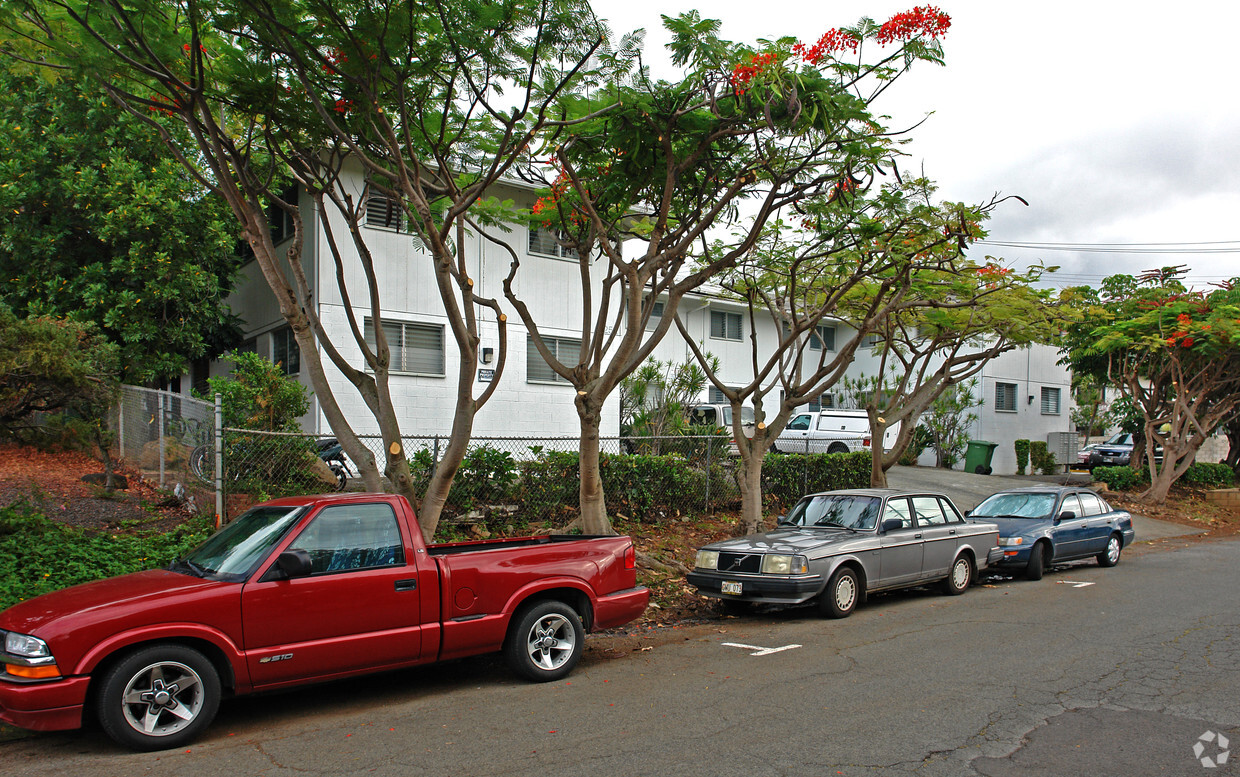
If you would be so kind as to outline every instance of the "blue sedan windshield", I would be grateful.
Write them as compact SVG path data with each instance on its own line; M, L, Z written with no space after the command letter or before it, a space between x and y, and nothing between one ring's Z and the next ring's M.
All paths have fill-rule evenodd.
M1050 493L999 493L986 499L971 512L971 517L1004 517L1047 518L1052 515L1056 500L1055 495Z

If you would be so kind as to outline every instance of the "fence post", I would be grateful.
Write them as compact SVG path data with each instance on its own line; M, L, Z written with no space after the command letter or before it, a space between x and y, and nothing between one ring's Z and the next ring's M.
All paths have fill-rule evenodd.
M216 522L217 528L221 525L224 519L223 466L223 426L222 393L216 393L214 399L214 478L216 513Z
M162 391L157 394L158 402L158 418L157 427L159 459L159 484L162 489L165 485L165 396Z
M808 435L805 439L805 446L804 455L802 460L803 466L803 484L802 493L808 493L809 446L809 438Z
M713 435L706 438L706 454L705 458L706 464L706 489L704 511L709 514L711 508L710 498L711 488L711 453L714 439Z

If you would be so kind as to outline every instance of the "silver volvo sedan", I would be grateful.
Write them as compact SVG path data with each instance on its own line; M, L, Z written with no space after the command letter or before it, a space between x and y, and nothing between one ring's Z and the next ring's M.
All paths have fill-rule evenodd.
M785 517L781 517L774 531L713 543L700 549L688 579L702 594L741 606L747 603L798 604L815 600L823 616L846 618L868 593L939 582L947 595L960 595L970 586L979 571L1002 558L997 525L967 520L947 497L936 493L887 489L864 489L818 493L804 496Z

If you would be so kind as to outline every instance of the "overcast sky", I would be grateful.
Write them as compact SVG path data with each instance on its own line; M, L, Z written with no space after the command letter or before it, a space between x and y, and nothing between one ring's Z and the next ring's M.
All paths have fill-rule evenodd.
M946 67L920 63L875 105L893 128L911 126L930 112L930 119L915 131L902 168L920 168L939 183L941 199L979 202L998 192L1025 197L1030 207L1009 200L989 220L990 243L1105 244L1108 250L1087 253L988 245L983 252L1020 265L1039 259L1063 267L1054 285L1095 284L1104 275L1178 264L1190 266L1189 283L1200 285L1240 274L1240 70L1233 46L1240 23L1240 3L1189 0L1171 3L1044 0L1038 3L1014 3L1001 0L945 0L937 5L954 20L944 40ZM639 27L647 28L647 58L661 57L667 39L659 17L693 9L723 22L722 37L747 42L787 35L812 43L828 28L854 24L863 15L882 21L917 2L838 0L815 2L780 0L595 0L594 7L617 35ZM1187 244L1136 249L1132 244Z

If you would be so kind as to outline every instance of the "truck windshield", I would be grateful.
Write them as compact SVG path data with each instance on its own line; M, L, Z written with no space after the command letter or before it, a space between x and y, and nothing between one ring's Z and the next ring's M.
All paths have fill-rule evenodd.
M808 527L838 527L859 530L871 530L875 528L881 500L875 497L840 495L821 495L804 498L796 504L783 523Z
M267 506L251 509L213 535L195 550L173 565L174 571L185 571L200 576L243 579L261 559L265 557L297 521L304 507Z

